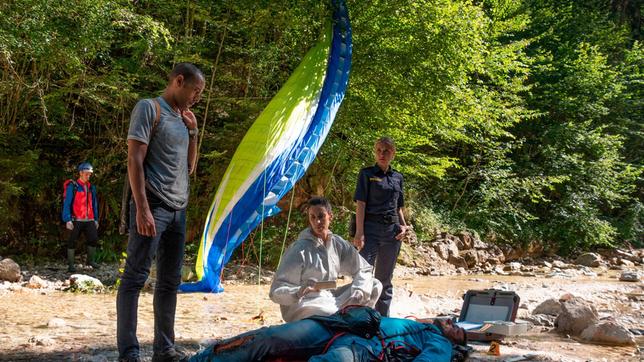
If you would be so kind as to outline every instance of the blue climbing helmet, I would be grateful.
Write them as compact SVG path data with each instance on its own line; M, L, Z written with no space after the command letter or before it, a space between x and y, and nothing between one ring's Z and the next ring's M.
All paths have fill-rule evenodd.
M78 171L81 171L79 172L85 171L93 173L93 166L88 162L84 162L78 165Z

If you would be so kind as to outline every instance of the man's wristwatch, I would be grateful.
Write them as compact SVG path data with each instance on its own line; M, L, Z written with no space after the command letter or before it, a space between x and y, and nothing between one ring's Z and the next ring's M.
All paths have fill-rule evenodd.
M188 131L189 135L191 138L195 138L198 134L199 131L198 128L195 127L194 129L189 129Z

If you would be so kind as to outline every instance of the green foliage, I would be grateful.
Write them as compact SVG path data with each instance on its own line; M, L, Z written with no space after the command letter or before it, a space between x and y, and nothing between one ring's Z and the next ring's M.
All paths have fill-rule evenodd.
M409 222L416 227L414 230L420 240L432 240L439 232L448 230L450 227L449 223L443 220L447 219L444 215L440 215L436 212L436 208L429 207L427 202L420 202L420 200L414 198L409 201L407 206L409 214L407 216Z

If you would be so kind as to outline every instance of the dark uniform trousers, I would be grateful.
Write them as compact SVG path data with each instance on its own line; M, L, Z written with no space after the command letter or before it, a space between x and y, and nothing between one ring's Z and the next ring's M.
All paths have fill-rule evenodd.
M400 226L395 223L384 223L380 221L374 221L366 217L364 228L365 243L363 248L360 252L361 256L367 260L375 269L375 277L382 283L383 289L375 308L381 315L388 316L393 294L392 278L394 269L402 242L394 238L400 231Z

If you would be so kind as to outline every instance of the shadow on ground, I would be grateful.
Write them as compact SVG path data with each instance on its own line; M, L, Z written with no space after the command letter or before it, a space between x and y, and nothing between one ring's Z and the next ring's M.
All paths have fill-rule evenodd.
M115 344L94 345L76 349L59 350L55 350L55 347L44 347L42 352L27 351L21 350L6 351L0 355L0 361L26 361L41 362L60 361L97 362L118 361L118 353ZM141 356L143 362L151 361L153 352L152 343L141 344ZM200 348L199 343L180 344L191 354L196 353Z

